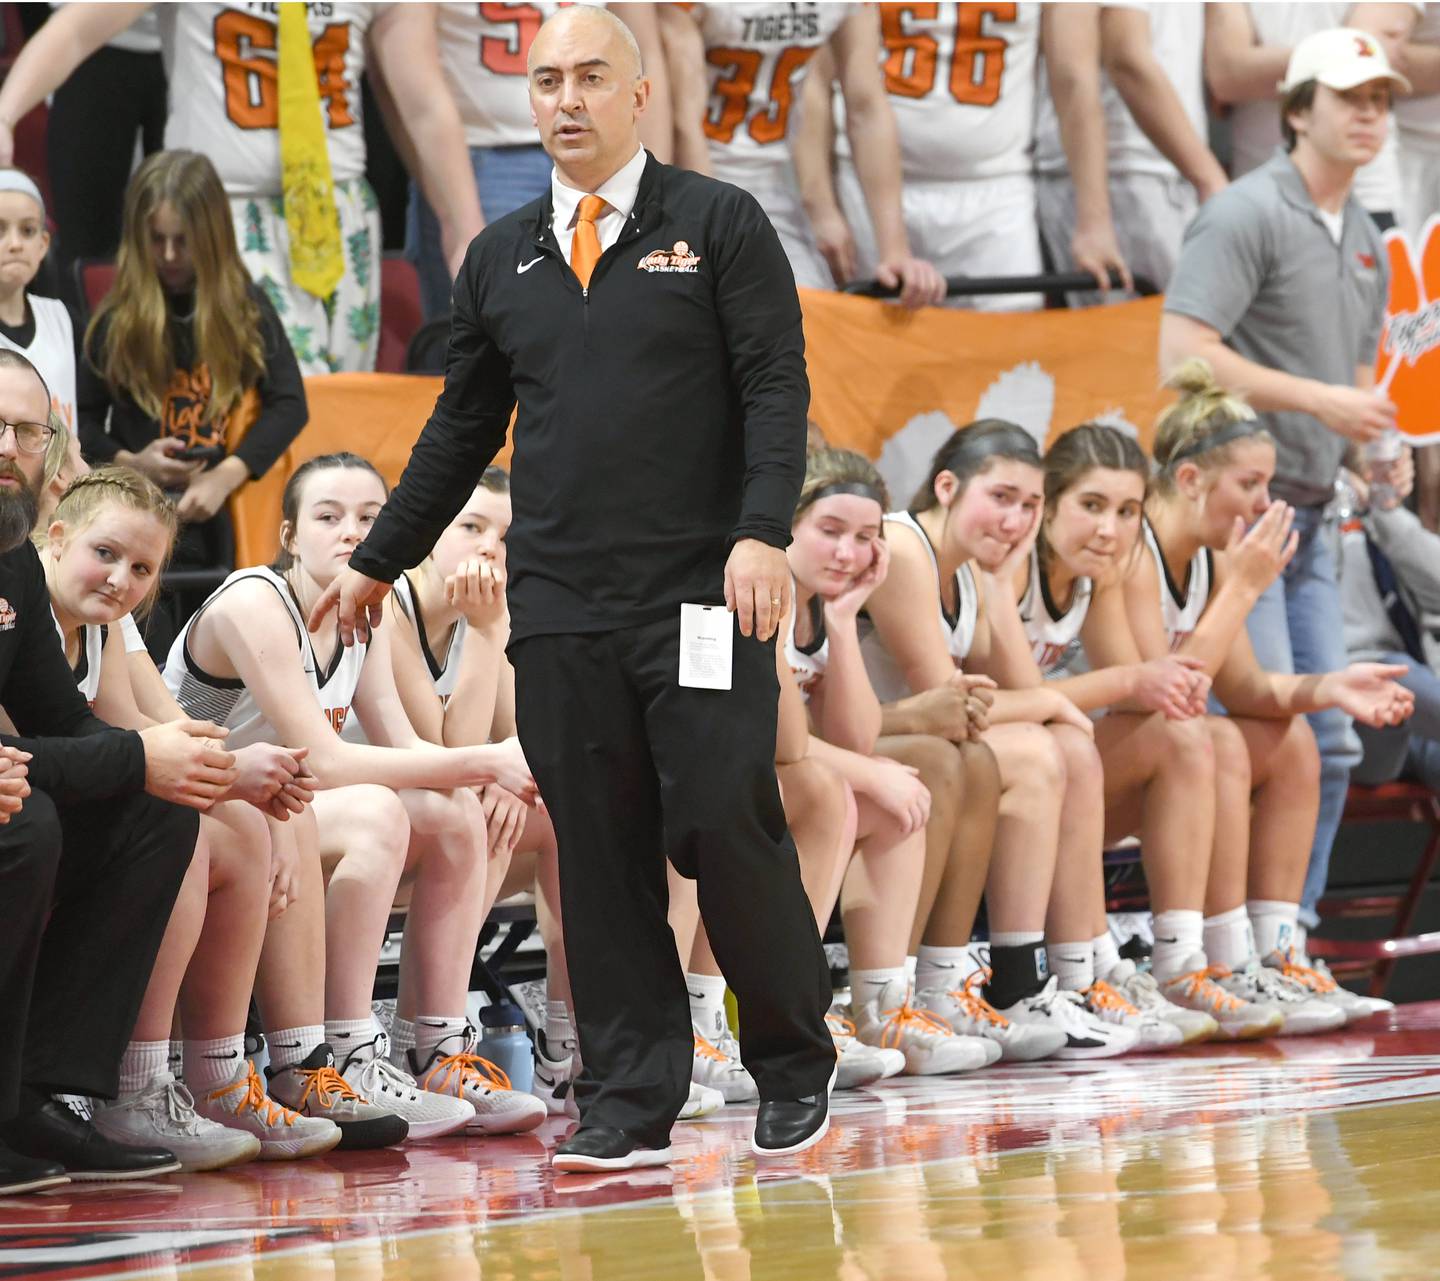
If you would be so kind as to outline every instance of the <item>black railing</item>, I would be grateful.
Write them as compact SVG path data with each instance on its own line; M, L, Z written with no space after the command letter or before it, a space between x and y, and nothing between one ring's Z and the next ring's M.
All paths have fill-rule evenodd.
M1034 276L1006 276L984 277L954 276L946 278L947 297L1040 293L1048 295L1060 295L1073 292L1095 292L1098 287L1095 277L1087 272L1042 273ZM841 291L848 294L877 298L894 298L899 296L899 288L884 286L874 279L849 282ZM1138 276L1133 278L1134 292L1144 298L1160 292L1150 280ZM1110 287L1119 289L1124 287L1118 272L1111 270Z

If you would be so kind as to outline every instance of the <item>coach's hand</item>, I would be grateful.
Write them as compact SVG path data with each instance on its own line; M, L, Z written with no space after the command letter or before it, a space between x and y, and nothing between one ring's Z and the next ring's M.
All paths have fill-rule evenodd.
M1391 401L1375 392L1342 385L1317 383L1311 412L1330 430L1348 439L1364 444L1379 438L1384 432L1395 428L1397 409Z
M13 747L0 747L0 825L7 823L14 814L20 811L31 790L28 781L28 764L32 754Z
M754 539L741 539L735 543L726 562L724 580L726 608L736 613L741 634L747 637L753 635L762 642L770 640L791 605L791 578L787 559L783 550Z
M371 630L379 626L383 617L383 603L391 588L390 584L376 580L347 567L326 588L312 610L307 625L310 631L316 631L332 609L336 609L341 640L347 647L353 645L357 638L362 642L368 642Z
M156 797L203 811L207 810L234 785L236 775L233 753L224 749L222 742L228 731L209 722L181 719L149 727L139 733L144 747L146 775L145 790Z

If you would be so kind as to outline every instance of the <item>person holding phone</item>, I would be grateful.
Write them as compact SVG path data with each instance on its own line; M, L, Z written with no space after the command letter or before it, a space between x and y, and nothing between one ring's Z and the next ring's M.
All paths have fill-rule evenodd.
M125 463L149 478L175 500L181 528L172 563L178 568L229 566L233 540L224 504L245 482L265 474L304 426L308 416L300 369L271 300L253 283L240 258L223 186L210 160L195 152L165 151L147 158L128 188L115 281L87 327L77 375L80 447L89 461ZM146 628L147 646L161 660L179 627L205 594L162 591Z

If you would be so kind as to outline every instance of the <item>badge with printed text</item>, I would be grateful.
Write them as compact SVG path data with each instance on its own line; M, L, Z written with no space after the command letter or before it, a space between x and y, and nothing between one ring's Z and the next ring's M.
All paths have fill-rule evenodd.
M732 670L734 615L723 605L686 604L681 604L679 666L679 683L682 687L729 691L732 686Z

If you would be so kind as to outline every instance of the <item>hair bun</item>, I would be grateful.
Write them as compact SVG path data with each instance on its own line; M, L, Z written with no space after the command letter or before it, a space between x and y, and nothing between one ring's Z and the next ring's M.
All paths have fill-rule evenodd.
M1225 396L1226 392L1218 383L1208 362L1201 357L1190 357L1177 366L1166 380L1164 385L1180 392L1183 396L1193 398L1212 398Z

